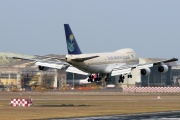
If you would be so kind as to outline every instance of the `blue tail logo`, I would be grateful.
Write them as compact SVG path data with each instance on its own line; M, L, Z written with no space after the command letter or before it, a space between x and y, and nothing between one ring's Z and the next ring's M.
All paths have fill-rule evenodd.
M82 53L79 47L73 34L70 28L69 24L64 24L66 38L68 53L69 54L82 54Z

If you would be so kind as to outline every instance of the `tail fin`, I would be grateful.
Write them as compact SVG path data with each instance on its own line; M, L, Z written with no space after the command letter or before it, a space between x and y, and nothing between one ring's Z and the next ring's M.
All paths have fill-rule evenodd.
M82 54L82 53L78 45L78 43L77 43L75 38L73 34L69 25L70 24L64 24L65 33L66 37L67 46L68 52L68 54Z

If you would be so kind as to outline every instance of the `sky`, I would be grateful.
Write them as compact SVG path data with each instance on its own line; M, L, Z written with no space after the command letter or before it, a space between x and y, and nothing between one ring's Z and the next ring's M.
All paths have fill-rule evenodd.
M69 24L72 30L80 48L83 53L110 52L125 48L133 48L139 57L158 58L170 58L175 57L180 59L180 0L0 0L0 52L12 52L30 55L62 54L67 54L67 49L63 24Z

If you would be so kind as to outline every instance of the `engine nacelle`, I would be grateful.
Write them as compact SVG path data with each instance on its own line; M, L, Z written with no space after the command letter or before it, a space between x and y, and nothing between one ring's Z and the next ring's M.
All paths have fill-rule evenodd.
M161 65L163 66L159 66L158 69L159 72L164 73L168 71L168 66L166 65Z
M66 55L65 60L66 58L66 62L71 63L72 62L70 58L72 57L70 55Z
M145 69L141 69L141 75L149 75L151 72L150 68L143 68Z
M48 67L40 66L39 65L39 70L44 71L48 70L49 68Z

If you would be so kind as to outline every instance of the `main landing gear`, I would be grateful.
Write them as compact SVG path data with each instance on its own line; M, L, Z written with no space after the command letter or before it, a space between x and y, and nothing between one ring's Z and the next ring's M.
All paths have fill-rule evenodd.
M107 82L108 82L112 81L111 75L109 74L106 75L106 77L103 75L96 73L97 74L93 74L89 75L88 82L97 82L101 81L103 76L106 78L104 79L106 83Z
M128 74L128 78L132 78L132 75L130 74Z
M110 75L108 74L107 73L105 80L106 82L110 82L112 79Z
M91 74L90 76L89 74L88 82L95 82L93 81L97 82L101 81L101 77L100 74Z
M119 77L119 83L123 82L121 83L123 83L125 78L125 76L121 74ZM132 78L132 76L133 75L129 74L128 73L127 78Z

